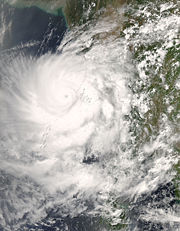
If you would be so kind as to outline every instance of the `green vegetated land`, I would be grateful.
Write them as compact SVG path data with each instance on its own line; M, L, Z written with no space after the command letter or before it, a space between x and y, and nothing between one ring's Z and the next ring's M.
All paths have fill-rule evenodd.
M79 0L75 1L71 0L67 0L66 6L64 11L69 25L71 27L85 24L94 20L105 18L116 20L122 19L117 26L108 31L96 35L94 39L101 40L105 40L112 36L113 39L124 38L128 35L127 46L132 55L134 64L137 68L137 72L133 82L130 83L130 87L137 99L143 98L141 103L147 105L148 109L144 113L140 112L138 106L132 105L131 115L129 117L131 124L131 132L135 138L132 144L135 155L137 155L144 143L152 142L159 138L167 123L170 127L167 136L164 134L162 138L167 146L167 150L162 150L166 156L173 155L178 160L180 152L180 142L178 137L180 136L180 130L179 126L180 122L180 88L178 85L180 74L180 42L179 33L174 33L174 26L169 22L180 15L180 10L179 2L175 0L131 0L127 1L91 0ZM111 220L102 219L102 221L108 224L111 230L119 230L126 229L128 223L127 218L128 205L124 206L122 202L112 198L111 205L117 207L123 211L120 217L121 223L115 225L111 225ZM173 167L172 171L175 194L175 199L178 205L180 202L180 162ZM158 28L163 27L166 19L168 20L169 26L165 28L163 34L159 33ZM117 9L123 5L124 9L123 15L120 15ZM161 150L154 150L152 157L160 154ZM147 32L143 34L141 29L147 26ZM156 32L150 28L158 27ZM175 137L171 141L170 137Z
M168 133L169 138L164 136L163 138L167 144L167 149L165 155L173 155L178 160L180 152L180 142L179 140L180 130L179 126L180 122L180 89L179 85L180 69L180 43L179 32L175 33L173 27L170 23L170 20L180 15L180 10L179 2L175 0L148 0L150 1L142 0L121 1L95 0L96 1L88 0L87 1L79 0L75 1L71 0L67 0L65 12L69 26L73 26L85 24L89 21L104 17L109 17L115 20L120 16L116 9L124 5L125 9L123 15L120 25L105 33L99 34L95 38L105 40L111 36L115 39L125 37L128 35L127 44L133 58L133 63L137 68L137 72L134 81L130 84L134 94L138 98L144 97L141 103L148 106L148 111L141 113L136 105L132 105L131 115L129 117L131 124L131 131L135 138L133 143L134 149L134 153L138 153L143 144L154 141L159 137L163 129L164 123L169 125L170 129ZM178 206L180 202L180 162L178 162L172 170L173 179L175 191L175 198ZM102 221L108 222L111 230L115 230L126 229L127 218L126 213L127 209L123 209L121 216L122 223L112 226L110 221ZM158 33L158 23L162 20L161 28L167 17L170 25L164 29L165 34ZM147 25L148 31L146 37L142 37L141 29ZM115 200L111 203L115 207L123 205ZM152 157L159 154L162 150L154 150ZM151 27L157 27L157 31L151 31ZM171 135L174 139L170 140ZM168 36L169 30L172 30Z
M98 10L105 9L107 10L107 7L114 8L114 9L127 2L126 1L126 0L86 0L67 0L66 2L66 6L64 10L65 14L66 17L69 25L79 25L84 23L94 18L94 17L98 17L99 14L97 13L102 13Z

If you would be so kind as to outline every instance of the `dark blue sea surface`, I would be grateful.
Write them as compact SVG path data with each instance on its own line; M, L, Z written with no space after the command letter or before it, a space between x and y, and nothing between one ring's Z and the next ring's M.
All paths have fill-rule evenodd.
M0 12L4 12L4 19L6 25L10 24L11 25L9 30L6 30L4 37L3 44L0 45L0 49L1 51L9 49L23 49L27 53L34 55L41 55L48 52L55 52L60 43L67 28L64 16L62 15L57 16L47 13L36 7L22 8L15 8L8 5L9 4L0 3Z

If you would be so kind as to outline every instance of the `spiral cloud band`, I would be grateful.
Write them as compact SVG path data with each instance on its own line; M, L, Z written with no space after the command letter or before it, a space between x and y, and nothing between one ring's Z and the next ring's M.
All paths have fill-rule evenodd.
M127 158L122 154L120 146L128 140L128 122L123 117L129 113L131 102L131 94L127 84L134 70L129 62L128 54L120 42L114 42L102 45L96 44L86 53L79 54L79 50L85 45L89 46L86 41L91 41L92 32L97 33L94 29L87 36L82 34L76 41L68 43L68 33L59 49L61 54L46 54L40 57L29 57L20 52L12 51L1 57L0 67L1 71L0 76L1 80L0 93L0 113L1 117L0 124L0 167L3 172L3 181L9 180L13 183L7 186L8 198L1 212L8 211L8 220L4 216L0 221L4 225L18 222L26 215L25 223L28 218L32 223L38 221L45 217L50 208L54 210L58 207L58 216L76 216L84 212L94 214L105 211L108 217L112 208L104 206L109 197L110 193L124 192L127 187L127 177L124 172L132 165L127 153ZM13 209L9 210L9 200ZM132 179L128 175L129 185ZM14 221L14 210L17 215ZM69 36L73 37L72 31ZM117 178L120 180L117 185Z
M88 174L88 168L83 166L87 163L96 162L108 152L113 150L115 143L120 141L120 136L119 125L122 121L122 116L127 112L128 106L123 110L124 102L128 103L128 91L123 78L116 75L112 76L108 69L102 71L100 64L94 65L93 61L83 56L73 55L70 57L65 54L59 55L45 55L37 59L28 58L22 56L12 60L10 65L4 69L2 79L0 100L2 105L0 112L3 119L1 121L1 135L4 141L1 146L4 152L7 152L6 158L2 157L4 165L11 165L11 172L13 168L13 161L17 162L19 167L14 172L22 171L37 180L51 191L59 190L58 186L53 184L50 179L53 175L67 173L63 168L70 168L69 173L72 171L76 179L70 180L77 185L85 184L81 182L81 175L77 169L80 169ZM90 173L87 179L92 177ZM61 189L63 184L60 180Z

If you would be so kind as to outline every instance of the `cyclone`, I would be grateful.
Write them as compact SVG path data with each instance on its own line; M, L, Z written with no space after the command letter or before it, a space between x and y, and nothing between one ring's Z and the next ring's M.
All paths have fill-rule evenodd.
M70 30L62 31L60 16L48 16L37 8L12 8L4 3L1 4L0 31L0 231L27 231L52 230L68 231L153 230L179 230L178 186L178 150L179 146L178 125L178 99L179 95L178 66L178 28L179 20L176 3L167 4L150 2L146 4L134 1L126 5L102 8L92 20L88 12L94 9L94 4L90 4L87 12L83 17L83 24L76 24ZM41 16L40 25L49 21L47 28L42 27L39 35L35 24L25 32L33 31L36 27L35 40L29 41L22 31L19 35L20 41L12 40L10 35L20 27L11 18L12 14L24 16L24 11L31 18L31 12Z
M121 72L117 73L114 69L117 64L109 58L108 62L111 62L111 67L102 65L102 59L98 59L94 60L93 55L97 51L97 47L93 49L91 54L83 55L69 54L68 50L70 46L69 44L65 51L60 54L46 54L38 58L28 57L21 54L14 58L4 57L1 63L1 90L0 101L2 106L0 110L1 116L1 151L6 154L5 159L3 153L1 156L1 168L18 177L29 177L38 184L45 192L44 198L47 193L53 197L58 194L57 201L51 203L59 204L72 214L78 214L88 209L83 204L91 199L94 213L102 209L102 201L106 200L107 196L114 186L114 176L109 174L109 169L107 166L112 165L118 152L120 143L126 142L125 134L128 128L127 123L123 118L128 112L130 107L131 95L127 85L127 80L130 76L130 72L133 68L129 63L129 67L125 69L122 62ZM72 205L67 204L67 200L71 201ZM4 66L8 59L9 64ZM31 214L27 204L26 208ZM106 47L107 51L112 47ZM82 208L78 211L77 206ZM119 50L122 54L124 50ZM32 191L36 191L35 187Z
M3 117L2 123L6 128L10 132L17 129L15 125L20 126L20 130L16 131L21 140L27 143L26 136L37 136L39 142L34 142L36 146L42 146L42 142L41 137L48 127L48 134L46 134L46 142L50 149L54 148L64 152L85 146L90 141L92 136L98 136L99 132L115 130L116 123L115 119L122 114L118 101L122 102L127 90L123 79L118 80L108 79L92 67L92 62L76 56L69 58L64 55L46 55L36 60L29 59L22 57L18 60L13 61L3 77L2 84L1 100L2 104L1 113ZM9 123L13 124L12 129L8 129ZM23 69L18 69L19 63L20 61ZM119 82L116 87L114 81ZM47 146L44 151L49 149ZM121 88L122 92L118 92ZM119 94L118 97L114 94Z

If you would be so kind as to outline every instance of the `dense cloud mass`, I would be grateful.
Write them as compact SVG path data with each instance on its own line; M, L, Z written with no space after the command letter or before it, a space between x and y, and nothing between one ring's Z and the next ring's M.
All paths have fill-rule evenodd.
M169 224L172 219L174 230L179 220L176 213L177 209L172 210L169 204L173 202L169 198L174 197L174 185L170 184L175 174L172 168L177 162L177 157L174 153L173 145L178 139L171 122L165 113L161 114L158 126L158 132L154 129L155 125L151 123L152 103L157 102L156 98L151 97L156 90L151 90L151 79L153 75L148 68L158 60L157 70L162 66L171 43L170 39L175 39L177 30L173 30L178 21L178 17L171 16L164 20L144 23L139 30L137 24L127 27L123 32L123 36L117 36L113 29L120 30L119 22L101 17L97 22L89 23L83 27L77 27L66 33L61 44L54 53L46 52L36 56L30 55L23 51L25 46L31 49L34 43L23 44L8 50L4 50L0 56L0 195L2 199L0 203L0 227L3 231L20 230L28 224L36 224L52 214L57 218L75 217L83 215L91 217L98 216L114 226L124 222L130 226L129 230L135 230L139 223L145 224L149 222ZM144 51L142 57L136 53L139 48L144 49L151 41L161 41L164 47L153 50ZM4 25L0 29L0 44L4 41L4 31L11 27L11 22L7 26L2 14L0 21ZM147 8L139 9L145 18ZM159 28L163 21L165 26L160 34ZM165 199L160 202L158 195L162 194ZM122 8L118 12L122 17ZM135 11L134 15L141 14ZM131 53L134 48L134 57Z
M130 78L133 67L127 61L127 66L124 65L124 61L119 65L120 60L125 51L121 48L109 56L112 46L117 46L113 42L110 47L106 45L102 46L98 45L85 55L70 54L68 49L71 49L72 44L68 45L60 55L54 54L47 54L37 58L32 58L21 55L9 59L9 56L5 57L1 64L2 71L1 92L0 98L2 106L0 110L1 116L1 169L5 170L9 173L21 178L29 177L42 187L47 193L51 195L60 194L57 204L59 203L74 215L88 209L82 204L88 200L92 200L92 206L99 210L102 202L113 187L115 176L109 174L110 169L106 166L112 165L119 152L119 143L125 143L128 136L126 135L128 127L123 117L128 114L130 107L131 95L127 85L127 80ZM39 197L36 188L26 185L34 191L33 193ZM73 203L67 206L67 200L71 200ZM31 210L28 203L25 206L27 210ZM22 202L18 202L14 207L19 206ZM8 58L9 65L4 65ZM81 208L77 210L77 202ZM73 195L77 197L75 201ZM35 195L34 200L38 200Z

